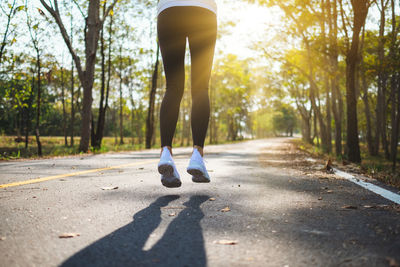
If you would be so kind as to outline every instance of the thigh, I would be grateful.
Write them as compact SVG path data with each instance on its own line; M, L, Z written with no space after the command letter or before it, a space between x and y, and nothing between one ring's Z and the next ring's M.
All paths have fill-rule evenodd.
M192 90L204 89L208 89L208 85L212 68L217 32L217 26L216 15L210 11L206 10L202 10L195 18L188 34L189 44L191 56Z
M170 8L165 10L159 15L157 25L157 29L160 48L163 60L164 68L165 73L167 82L167 88L169 83L182 83L182 78L184 84L184 63L186 43L186 36L183 28L181 24L177 22L176 16L178 15L175 8Z

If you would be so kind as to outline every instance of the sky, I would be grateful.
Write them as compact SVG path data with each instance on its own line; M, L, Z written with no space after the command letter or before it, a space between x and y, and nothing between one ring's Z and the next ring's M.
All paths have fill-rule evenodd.
M277 27L279 20L279 10L272 8L260 7L253 4L249 4L243 1L221 0L216 0L218 7L218 25L223 28L221 37L218 41L216 49L218 54L225 54L229 53L236 54L241 58L245 58L254 56L254 52L251 48L257 40L268 38L268 34L272 35L271 29ZM57 28L49 29L52 34L46 38L46 42L52 44L49 46L57 47L56 51L51 51L58 53L57 57L59 58L68 53ZM140 27L147 28L151 25L154 29L157 22L150 19L142 19ZM154 42L148 38L150 33L143 32L144 37L141 46L154 46ZM31 8L39 8L43 10L47 13L42 6L39 0L33 0L28 2ZM18 25L22 25L26 24L24 15L20 13ZM29 42L29 35L21 38L19 44ZM236 25L228 28L223 27L228 21L232 21ZM75 13L76 21L81 20L81 14ZM64 21L67 28L69 25L69 21ZM153 15L155 18L156 10L154 6ZM132 25L138 25L138 21L134 21Z
M256 42L273 38L279 28L280 16L283 13L277 8L273 8L261 7L254 4L250 4L240 1L231 1L217 0L218 10L218 19L219 25L222 25L228 21L233 21L235 25L227 34L223 34L217 44L217 51L222 50L226 53L236 54L241 58L246 58L254 56L256 52L252 48Z

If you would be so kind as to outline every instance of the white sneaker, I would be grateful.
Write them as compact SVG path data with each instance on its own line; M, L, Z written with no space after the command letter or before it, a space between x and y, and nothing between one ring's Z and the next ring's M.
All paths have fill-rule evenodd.
M198 183L208 183L210 182L210 178L205 165L204 162L203 158L200 153L195 147L194 150L190 160L189 165L187 168L187 172L192 175L192 181Z
M181 182L180 177L173 160L170 152L168 148L164 147L160 158L160 162L158 164L158 170L161 175L161 181L164 186L170 188L180 187L181 186Z

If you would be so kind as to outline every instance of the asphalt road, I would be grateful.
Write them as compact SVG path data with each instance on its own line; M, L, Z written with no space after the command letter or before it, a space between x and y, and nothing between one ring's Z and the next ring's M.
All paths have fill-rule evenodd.
M175 160L182 179L182 188L168 189L162 186L156 168L159 150L89 156L0 163L0 184L7 184L51 176L49 180L31 184L17 185L0 189L0 266L228 266L390 266L400 262L400 213L393 208L391 202L334 175L323 175L318 169L318 162L300 157L291 148L286 139L270 139L240 143L232 145L210 146L205 149L208 169L212 180L210 184L193 184L190 175L185 172L191 149L175 149ZM59 238L64 233L80 234L71 238Z

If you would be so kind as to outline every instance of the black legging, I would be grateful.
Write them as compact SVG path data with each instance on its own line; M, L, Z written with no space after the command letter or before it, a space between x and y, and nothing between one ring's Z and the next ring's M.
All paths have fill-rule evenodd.
M184 64L186 43L186 38L188 38L191 57L191 83L192 105L191 125L192 129L193 145L203 147L207 131L210 113L210 108L208 90L217 32L217 23L215 13L204 8L189 6L179 6L168 8L160 13L158 17L158 35L163 61L166 79L166 91L161 105L160 118L161 146L172 146L172 141L178 119L180 103L184 92L185 72Z

